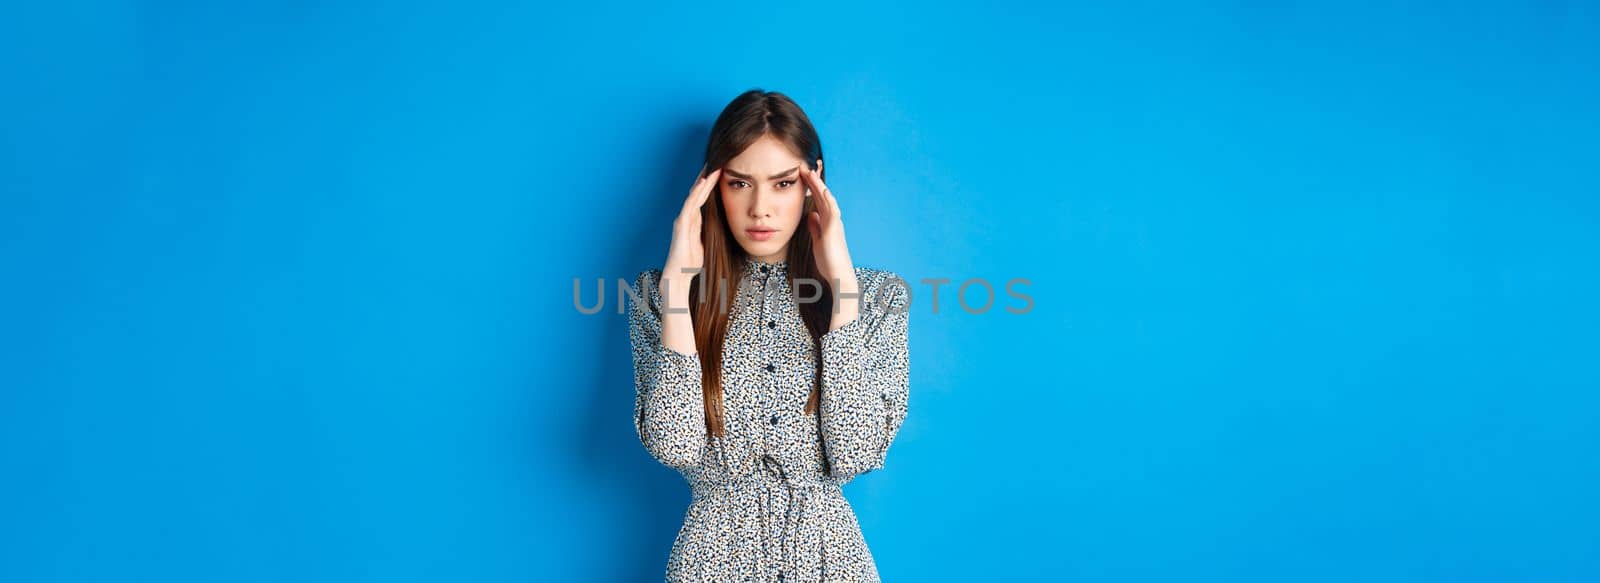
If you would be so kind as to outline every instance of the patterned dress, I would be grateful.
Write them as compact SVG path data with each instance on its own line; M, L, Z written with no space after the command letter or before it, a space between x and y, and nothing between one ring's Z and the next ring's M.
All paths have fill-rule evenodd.
M907 328L909 287L892 272L856 267L862 294L858 318L821 337L822 384L818 414L803 413L815 380L818 351L802 320L784 261L769 263L746 258L730 314L722 362L725 437L707 437L699 355L682 354L661 344L660 269L642 271L634 285L639 298L630 312L630 334L636 383L635 423L640 440L652 457L683 474L693 494L667 563L667 581L879 581L879 575L852 509L840 488L859 474L882 468L887 450L907 416L909 367ZM811 286L800 286L799 294L813 294Z

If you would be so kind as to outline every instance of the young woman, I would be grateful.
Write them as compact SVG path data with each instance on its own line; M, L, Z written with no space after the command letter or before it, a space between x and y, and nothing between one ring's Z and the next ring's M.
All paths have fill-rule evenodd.
M713 126L701 173L677 216L665 267L643 271L634 284L642 299L629 313L636 386L635 422L640 440L654 459L681 472L694 494L666 565L668 581L878 581L878 571L841 486L857 475L879 468L907 414L909 361L907 332L909 287L892 272L855 266L847 249L838 201L825 185L820 141L806 114L784 94L752 90L739 95L722 112Z

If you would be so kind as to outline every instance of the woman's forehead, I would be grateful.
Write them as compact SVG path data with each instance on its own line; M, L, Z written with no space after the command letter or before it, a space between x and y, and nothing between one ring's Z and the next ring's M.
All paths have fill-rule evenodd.
M759 175L763 176L793 168L801 162L801 157L786 145L766 135L752 144L725 165L730 170L748 175Z

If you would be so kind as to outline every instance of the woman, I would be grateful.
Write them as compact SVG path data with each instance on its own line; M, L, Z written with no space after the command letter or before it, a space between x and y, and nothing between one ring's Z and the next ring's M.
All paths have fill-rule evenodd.
M681 472L694 494L667 564L668 581L878 581L878 571L841 487L855 476L881 467L888 448L906 417L908 397L908 285L891 272L855 266L848 252L837 199L824 184L820 141L806 114L784 94L751 90L736 97L714 122L701 173L676 219L665 266L640 273L635 286L645 301L636 301L629 320L636 381L635 423L641 442L656 460Z

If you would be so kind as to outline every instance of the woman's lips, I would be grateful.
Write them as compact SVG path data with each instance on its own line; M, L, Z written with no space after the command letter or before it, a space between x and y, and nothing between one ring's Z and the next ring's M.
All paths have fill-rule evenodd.
M746 229L746 233L753 239L757 241L765 241L770 239L775 235L777 231L772 229Z

